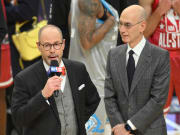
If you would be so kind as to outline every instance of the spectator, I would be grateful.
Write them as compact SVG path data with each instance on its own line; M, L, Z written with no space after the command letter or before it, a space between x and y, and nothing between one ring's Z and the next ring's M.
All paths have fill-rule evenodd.
M167 101L164 109L164 113L168 113L169 111L172 98L174 92L174 90L180 103L180 78L179 80L180 73L180 69L179 71L180 65L180 44L179 40L180 28L180 16L179 18L180 10L180 0L139 0L140 5L144 7L147 12L148 17L147 22L147 27L144 33L146 38L147 38L151 41L150 42L156 45L169 51L170 55L171 72L170 81L169 93Z
M7 32L7 28L5 18L3 12L4 14L2 4L3 0L1 0L0 5L0 21L1 19L0 24L0 45L3 39L4 39L5 35Z
M7 34L7 29L5 17L5 10L4 1L2 0L0 2L0 135L6 135L6 128L7 120L6 113L7 109L6 100L6 88L10 85L11 85L13 80L12 80L10 72L10 58L9 43L7 46L3 41L3 45L2 42L4 38L5 40L5 34Z
M108 123L103 100L104 96L104 87L105 73L106 61L108 52L111 48L115 47L117 43L118 29L119 16L117 11L110 5L108 3L97 0L92 0L88 1L84 0L79 0L77 1L72 1L71 6L71 35L70 46L69 59L77 60L85 64L92 80L97 88L102 100L96 112L92 117L87 124L88 129L86 130L90 134L108 134L106 128L110 124ZM94 125L89 124L93 121Z
M121 13L123 10L124 9L128 6L128 1L126 0L105 0L117 10L119 15L121 15ZM119 31L118 34L117 45L122 45L123 43L123 42L120 36L120 35ZM133 0L128 0L131 1Z
M63 55L64 58L68 58L70 42L70 38L68 24L68 18L70 10L71 0L52 0L52 7L50 11L51 11L50 15L49 24L52 24L58 26L62 31L63 37L66 41L66 43Z
M11 51L11 58L12 64L13 78L20 70L21 72L22 68L20 65L20 57L18 52L12 40L12 34L16 33L15 32L15 23L19 22L23 22L27 20L30 22L21 28L21 32L22 31L28 30L32 28L32 21L33 23L32 17L34 16L38 17L39 13L40 1L36 0L17 0L17 4L14 4L13 6L12 2L10 3L6 0L6 4L5 2L6 7L7 19L8 25L8 29L10 41ZM23 63L24 68L30 65L36 61L40 59L38 58L32 61L22 61Z

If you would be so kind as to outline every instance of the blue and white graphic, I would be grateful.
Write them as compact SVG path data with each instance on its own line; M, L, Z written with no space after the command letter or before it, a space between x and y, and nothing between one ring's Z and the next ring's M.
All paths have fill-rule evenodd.
M92 133L104 133L104 129L101 129L101 126L102 124L100 120L97 116L96 114L93 114L85 125L87 134L90 135Z

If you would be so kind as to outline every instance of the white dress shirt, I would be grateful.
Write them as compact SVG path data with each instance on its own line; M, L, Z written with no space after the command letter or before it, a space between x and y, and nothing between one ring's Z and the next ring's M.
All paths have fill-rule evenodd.
M128 48L126 52L126 64L127 64L129 57L129 51L132 50L134 51L133 57L135 61L135 68L137 64L141 53L145 45L146 41L147 40L143 37L141 41L133 48L130 47L128 43Z

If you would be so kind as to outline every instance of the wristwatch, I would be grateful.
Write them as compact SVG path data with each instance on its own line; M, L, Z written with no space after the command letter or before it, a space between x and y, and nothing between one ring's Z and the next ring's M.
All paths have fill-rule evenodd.
M129 125L129 124L126 123L125 126L124 126L127 131L132 131L132 129Z

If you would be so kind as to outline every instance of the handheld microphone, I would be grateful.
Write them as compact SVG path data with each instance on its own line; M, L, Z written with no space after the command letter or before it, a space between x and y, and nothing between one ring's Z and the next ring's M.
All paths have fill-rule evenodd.
M62 69L60 68L57 60L52 60L50 66L50 72L49 77L52 77L56 75L56 76L60 76L62 72ZM54 96L57 97L58 97L59 93L59 90L55 90L54 92Z

